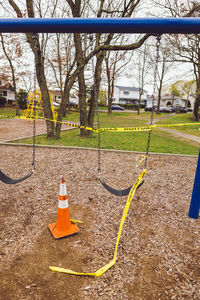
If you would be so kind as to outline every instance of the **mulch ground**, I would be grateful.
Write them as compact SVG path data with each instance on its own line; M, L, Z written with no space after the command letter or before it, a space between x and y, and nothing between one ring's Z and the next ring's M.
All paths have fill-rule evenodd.
M22 183L10 186L0 183L1 192L0 229L1 246L0 251L0 299L106 299L150 299L200 299L200 221L188 218L188 213L197 162L197 158L176 156L150 155L148 166L148 173L144 185L136 192L123 228L119 246L117 263L109 270L99 278L83 277L49 271L49 265L63 267L82 272L94 272L109 262L113 256L119 224L126 201L126 197L116 197L107 192L100 183L97 176L97 151L85 150L37 148L37 169L33 176ZM136 166L141 157L133 153L102 152L102 175L105 181L114 187L121 188L127 187L134 182L141 170L141 166ZM49 223L56 221L60 175L64 175L67 181L71 218L82 220L83 224L79 225L80 231L77 235L55 241L47 227ZM12 177L19 177L27 173L31 167L31 147L0 145L1 153L1 170Z

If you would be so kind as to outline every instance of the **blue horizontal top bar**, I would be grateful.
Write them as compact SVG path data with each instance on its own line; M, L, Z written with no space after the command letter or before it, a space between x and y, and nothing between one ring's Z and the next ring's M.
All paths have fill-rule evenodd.
M13 32L23 33L27 32L50 33L56 32L65 33L135 33L180 33L195 34L200 33L200 18L84 18L36 18L14 18L12 19L0 19L0 32L10 33Z

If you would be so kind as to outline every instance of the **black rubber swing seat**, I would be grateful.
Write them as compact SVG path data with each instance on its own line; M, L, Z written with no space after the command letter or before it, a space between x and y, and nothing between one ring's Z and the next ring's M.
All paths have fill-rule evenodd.
M16 184L25 180L30 177L33 173L33 171L30 172L30 173L23 177L18 179L13 179L4 174L1 170L0 172L0 181L1 181L6 184Z
M100 177L99 179L101 183L106 189L107 190L111 193L117 196L126 196L128 195L130 191L133 186L132 184L130 187L121 190L115 189L106 184L102 178ZM137 189L142 186L142 184L145 182L143 181L138 185Z

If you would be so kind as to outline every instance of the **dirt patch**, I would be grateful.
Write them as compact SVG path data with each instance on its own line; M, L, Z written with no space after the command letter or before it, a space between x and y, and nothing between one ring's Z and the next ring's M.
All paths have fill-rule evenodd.
M7 141L29 137L32 137L33 133L33 125L30 121L17 119L6 119L4 120L0 120L0 142L2 143ZM46 124L44 120L37 119L36 122L36 135L46 134ZM74 128L64 125L63 124L62 130L70 130ZM73 122L71 123L77 124L77 122Z
M132 299L136 300L145 299L189 299L200 299L200 222L187 217L197 162L197 158L170 156L153 155L149 158L148 173L144 184L136 193L124 225L119 245L117 263L100 278L80 277L49 271L49 265L59 266L82 272L94 272L109 262L113 256L119 224L126 201L126 197L116 197L107 192L100 183L97 176L97 152L88 150L54 149L36 148L36 172L28 179L20 184L12 185L5 185L0 183L1 194L0 227L1 246L0 251L0 299L68 299L72 300L83 299L100 299L104 300L113 299ZM102 152L102 175L105 181L115 188L124 188L133 183L141 171L141 167L136 166L141 157L132 153L120 153ZM71 218L82 220L85 224L79 225L80 232L72 237L55 240L48 229L48 225L56 220L59 185L60 175L64 175L67 181ZM0 145L1 153L1 170L12 177L17 178L26 174L31 169L32 149L28 147ZM1 141L6 139L10 129L5 129L6 122L1 129ZM22 127L16 129L25 134L27 129L21 130L25 124L20 123ZM10 136L17 135L13 126Z
M196 158L157 156L149 157L148 175L142 187L136 194L127 216L119 246L118 260L115 266L99 278L80 277L53 272L48 269L49 265L65 267L76 271L93 272L107 263L112 259L120 220L127 197L117 197L110 194L102 187L97 178L97 155L96 151L64 149L60 150L37 148L37 169L35 174L25 182L11 186L0 183L1 191L0 229L1 241L1 276L0 299L144 299L200 299L200 255L199 250L200 242L199 220L194 220L187 217L193 184L197 160ZM102 173L105 181L115 187L127 187L135 180L140 171L136 164L140 157L134 154L104 152L102 156ZM48 229L48 224L56 220L56 214L60 175L64 175L67 180L71 217L81 220L85 223L80 226L80 232L76 235L59 240L54 240ZM18 177L27 172L31 159L31 149L23 147L0 146L5 159L1 163L1 169L13 177Z

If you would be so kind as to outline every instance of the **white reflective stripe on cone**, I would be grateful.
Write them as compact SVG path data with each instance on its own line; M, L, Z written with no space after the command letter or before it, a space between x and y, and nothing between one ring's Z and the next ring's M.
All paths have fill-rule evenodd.
M58 203L58 208L59 208L63 209L68 208L69 204L68 205L68 200L59 200Z
M60 184L60 190L59 195L64 196L67 194L66 184Z

